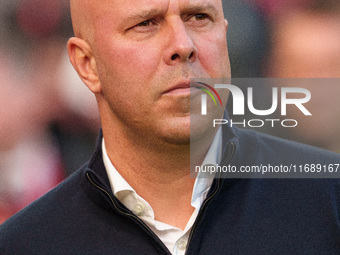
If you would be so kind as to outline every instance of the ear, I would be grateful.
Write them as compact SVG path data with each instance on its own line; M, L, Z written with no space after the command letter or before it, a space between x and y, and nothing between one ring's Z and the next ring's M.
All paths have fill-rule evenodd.
M228 28L229 23L228 22L226 18L225 20L225 28L227 32Z
M88 43L80 38L73 37L68 40L67 48L70 60L74 68L77 72L79 76L89 89L94 93L101 93L101 86L98 75L97 70L96 61L92 53L92 49Z

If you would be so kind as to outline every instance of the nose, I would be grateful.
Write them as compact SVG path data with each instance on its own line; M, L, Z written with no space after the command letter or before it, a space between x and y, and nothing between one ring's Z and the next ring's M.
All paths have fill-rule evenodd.
M165 56L165 62L170 65L173 65L179 62L185 62L189 61L192 62L196 59L198 54L197 49L195 45L182 20L174 22L170 25L168 41L169 40L168 46L165 51L164 58Z

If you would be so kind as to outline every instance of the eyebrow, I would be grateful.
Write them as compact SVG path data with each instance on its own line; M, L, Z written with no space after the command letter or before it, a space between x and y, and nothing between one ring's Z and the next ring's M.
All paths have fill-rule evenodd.
M196 13L208 11L212 12L215 15L217 15L218 11L215 5L214 5L210 3L203 2L198 4L195 3L184 8L184 9L182 12L182 14Z
M152 9L148 10L143 10L138 13L134 14L131 15L124 18L124 23L131 22L131 23L136 22L138 22L146 20L156 16L160 15L160 11L156 9Z

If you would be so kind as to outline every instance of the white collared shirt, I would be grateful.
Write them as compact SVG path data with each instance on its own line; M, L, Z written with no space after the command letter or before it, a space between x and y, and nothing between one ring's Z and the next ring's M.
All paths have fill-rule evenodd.
M124 205L146 223L151 230L156 234L169 250L172 254L181 255L185 253L190 231L195 221L199 211L204 201L211 186L213 178L200 178L200 172L199 172L194 185L191 204L195 209L184 230L178 228L159 221L155 220L154 212L148 202L138 195L135 191L116 169L108 157L103 138L102 147L104 164L108 175L113 193ZM202 166L208 164L216 164L220 163L222 142L222 131L220 127L215 137L203 162Z

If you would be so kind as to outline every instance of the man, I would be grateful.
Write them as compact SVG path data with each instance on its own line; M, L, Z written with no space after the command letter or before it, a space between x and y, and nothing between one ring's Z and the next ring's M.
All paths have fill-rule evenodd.
M118 1L114 0L92 1L71 0L71 6L75 37L69 40L68 47L71 62L84 82L96 96L102 123L102 133L99 138L96 151L91 161L61 185L3 224L0 229L0 254L211 254L337 254L340 248L340 232L338 220L338 179L320 180L296 180L228 179L190 178L190 164L199 165L211 160L224 165L254 164L271 162L276 163L284 161L296 164L302 159L307 161L313 159L321 163L340 163L340 158L336 155L249 132L231 129L227 126L208 132L208 122L196 128L190 127L190 91L198 91L190 88L190 78L229 78L230 72L226 41L227 23L224 19L221 0L144 0ZM190 141L198 149L190 159ZM223 93L221 97L225 106L228 93Z

